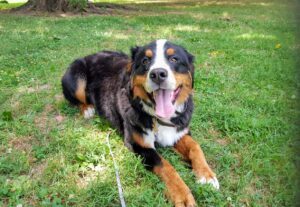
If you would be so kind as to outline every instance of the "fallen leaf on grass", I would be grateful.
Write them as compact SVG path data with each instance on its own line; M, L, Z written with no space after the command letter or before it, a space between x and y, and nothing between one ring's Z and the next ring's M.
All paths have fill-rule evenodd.
M57 115L55 118L58 123L59 121L59 123L63 121L64 119L64 117L60 115Z
M281 44L279 43L275 45L275 49L277 49L281 48Z

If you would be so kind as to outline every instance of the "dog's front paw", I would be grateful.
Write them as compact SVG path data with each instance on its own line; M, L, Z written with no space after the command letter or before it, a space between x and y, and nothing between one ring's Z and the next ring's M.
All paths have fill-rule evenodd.
M183 199L179 201L175 201L175 207L195 207L197 206L194 198L192 194L190 193L186 194L184 197L180 198Z
M209 178L203 177L199 179L198 178L197 183L204 184L211 184L214 188L218 190L220 187L219 183L217 178L215 177Z
M215 173L214 173L209 169L203 171L196 177L198 177L197 182L197 183L204 184L211 184L214 188L218 190L220 187L220 185L218 179L216 177Z

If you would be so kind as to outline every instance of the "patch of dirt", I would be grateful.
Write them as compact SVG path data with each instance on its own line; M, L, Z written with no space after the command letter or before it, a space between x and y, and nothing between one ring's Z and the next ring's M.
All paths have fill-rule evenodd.
M243 6L247 5L247 3L240 1L205 1L201 4L205 6L218 5L226 5L239 6Z
M208 130L208 133L219 145L226 146L231 143L230 142L230 141L228 137L223 136L221 132L213 128L212 128Z
M56 94L54 97L57 103L58 102L62 102L60 101L64 100L64 96L61 94Z
M20 106L20 102L18 101L13 101L11 105L11 107L15 110L17 110Z
M28 160L30 164L35 163L36 161L36 159L32 153L33 152L32 149L35 144L37 144L37 140L32 136L12 136L9 140L7 147L4 148L4 149L6 153L10 153L14 150L19 151L27 154L28 156ZM1 149L0 149L1 152L3 150Z
M9 201L9 197L5 197L1 200L2 202L4 207L8 207Z
M46 104L42 112L36 115L34 122L37 127L42 133L47 134L51 129L51 128L55 127L59 124L65 120L65 116L61 115L57 110L52 104Z
M246 195L247 196L243 196L240 200L241 202L245 203L246 206L251 206L251 201L250 196L255 196L253 195L258 194L262 195L262 199L261 197L260 201L261 206L268 206L267 203L267 202L264 198L267 196L263 196L269 194L269 191L265 188L257 187L257 183L259 182L259 178L257 177L253 177L249 183L244 187L242 195Z
M51 86L48 84L43 84L45 85L40 85L29 87L22 87L18 89L18 92L21 93L33 93L42 91L51 89Z
M190 16L197 20L201 20L205 18L204 14L198 13L191 13Z
M37 178L41 177L41 176L46 168L48 164L47 161L44 161L44 162L36 164L32 167L29 173L29 176L32 178Z
M43 112L40 115L36 116L34 121L36 126L44 133L47 133L49 130L49 113L50 113L54 110L52 105L51 104L47 104L44 108Z
M230 182L236 185L238 185L238 182L240 182L240 176L239 175L234 172L236 171L230 171L229 175L228 175L227 179L231 181Z
M87 171L81 172L79 174L79 179L77 179L77 186L80 188L86 188L91 181L93 181L100 175L105 171L105 167L97 166L93 166L89 168L85 170Z
M240 167L242 163L242 159L240 154L235 153L231 155L235 158L236 162L231 166L231 169L239 168Z
M97 177L97 173L93 172L88 172L90 173L85 173L87 174L83 177L79 177L81 178L77 180L76 183L78 187L82 189L82 188L86 188L90 182L95 180Z
M224 138L222 139L216 139L215 141L219 144L223 146L227 146L230 142L228 139Z
M220 131L219 133L219 131L212 128L208 130L208 132L212 137L217 138L221 137L222 135Z
M9 146L11 146L15 149L23 152L30 153L32 149L32 146L33 138L30 136L26 137L20 137L14 138L9 141Z
M6 152L7 148L4 146L0 146L0 154L4 154Z
M37 196L33 195L28 196L30 197L24 197L25 203L24 203L25 205L23 206L38 206L40 201L39 201Z

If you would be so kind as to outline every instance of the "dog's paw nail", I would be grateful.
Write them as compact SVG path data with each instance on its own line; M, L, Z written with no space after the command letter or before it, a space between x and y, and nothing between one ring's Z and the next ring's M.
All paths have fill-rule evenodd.
M201 177L197 182L197 183L204 184L211 184L214 188L218 190L220 187L218 180L216 177L211 178Z

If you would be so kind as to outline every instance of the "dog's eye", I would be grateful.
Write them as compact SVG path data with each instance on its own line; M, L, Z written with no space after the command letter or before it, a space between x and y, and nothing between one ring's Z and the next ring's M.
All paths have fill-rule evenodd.
M148 65L150 62L151 61L147 58L144 58L142 61L143 66L144 65Z
M179 60L175 57L171 57L170 56L169 61L173 63L177 63L178 61Z

